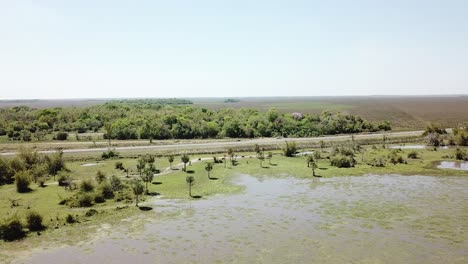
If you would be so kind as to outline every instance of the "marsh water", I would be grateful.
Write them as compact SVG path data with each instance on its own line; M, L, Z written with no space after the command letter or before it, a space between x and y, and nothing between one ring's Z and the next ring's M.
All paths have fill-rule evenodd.
M468 171L468 160L467 162L459 161L442 161L437 167L437 168L450 169L463 170Z
M221 195L190 201L167 200L158 198L146 203L154 209L123 221L117 226L102 226L97 233L97 238L77 245L41 251L17 262L36 263L305 263L468 263L468 177L432 177L428 176L370 175L354 177L317 178L310 180L301 180L291 177L270 178L238 175L234 183L246 186L244 193L233 195Z

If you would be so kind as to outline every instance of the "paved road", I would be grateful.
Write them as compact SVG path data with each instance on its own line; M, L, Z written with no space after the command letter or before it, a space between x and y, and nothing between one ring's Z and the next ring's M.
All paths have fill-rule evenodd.
M215 141L203 143L185 143L161 145L134 146L116 147L115 148L118 152L137 150L155 150L168 151L172 150L174 151L188 149L192 150L197 149L209 149L215 147L235 147L250 146L256 144L262 145L283 144L285 140L290 141L294 141L299 144L300 143L341 140L349 140L352 135L339 135L337 136L331 136L307 138L262 138L247 140L219 141ZM356 140L363 139L377 139L382 138L384 134L388 137L404 137L421 135L424 131L409 131L405 132L395 132L366 134L355 134L354 136ZM80 149L66 149L62 151L65 153L92 153L105 151L108 148L82 148ZM57 150L45 150L37 152L46 154L55 153ZM7 156L16 155L16 152L5 152L0 154L2 156Z

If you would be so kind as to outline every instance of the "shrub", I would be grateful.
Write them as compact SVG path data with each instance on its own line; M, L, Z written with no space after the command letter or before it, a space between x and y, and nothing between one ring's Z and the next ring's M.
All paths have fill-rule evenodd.
M104 182L106 183L102 183L99 187L99 191L102 196L106 199L110 199L114 198L114 193L112 187L110 183Z
M370 163L371 166L378 167L384 167L386 166L385 161L382 157L378 157L380 158L373 158Z
M121 162L116 162L115 164L115 168L120 170L124 170L123 163Z
M35 212L30 212L27 216L26 221L27 219L27 227L28 227L30 231L39 231L44 229L44 227L42 223L43 219L41 215Z
M88 194L79 194L77 198L79 208L80 207L91 207L93 204L93 199L92 195Z
M94 198L94 202L97 203L104 203L105 201L105 199L103 195L101 194L97 194Z
M349 156L341 155L343 154L338 154L331 159L331 165L334 166L341 168L347 168L354 167L354 166L356 162L353 157Z
M468 160L468 157L466 153L463 149L457 148L455 151L455 158L458 160Z
M100 183L104 182L107 178L104 173L103 174L100 170L98 171L97 171L95 179L97 183L102 184Z
M108 159L116 157L120 156L119 155L117 151L114 150L116 149L108 149L108 150L102 153L101 157L104 159Z
M438 133L432 132L434 133L429 133L425 138L426 145L430 146L434 146L436 147L440 145L441 141Z
M0 157L0 185L4 184L8 184L13 183L14 179L15 172L14 171L11 167L10 163L7 160Z
M0 230L1 238L5 241L12 241L17 240L23 238L26 234L23 230L23 226L21 222L17 219L13 219L6 223L0 226Z
M68 133L64 132L59 132L55 135L54 139L59 140L67 140L68 136Z
M58 185L61 186L69 186L71 182L71 177L68 175L62 173L62 174L59 175L57 181L58 181Z
M94 191L95 186L94 185L92 181L88 179L87 180L83 180L80 185L80 191L83 192L90 192Z
M30 180L30 176L28 172L26 171L20 171L15 174L16 188L18 193L22 193L29 192L30 190L29 185L31 181Z
M118 191L122 189L123 189L124 185L122 183L121 179L118 177L114 175L110 177L110 185L113 191Z
M419 158L418 153L419 152L414 151L410 151L412 152L408 153L407 157L411 159L415 159Z
M89 209L85 214L86 217L90 217L98 213L98 211L94 209Z
M66 221L68 224L72 224L76 222L76 220L73 215L69 214L68 214L65 219L66 219Z
M457 145L462 146L468 146L468 133L464 132L459 132L457 135L455 140Z
M285 146L283 148L283 154L287 157L293 157L295 154L297 150L296 143L294 141L290 143L286 141L285 144Z
M405 163L405 162L402 156L398 154L398 150L394 150L389 154L388 159L389 157L389 162L395 165L396 164L401 163Z

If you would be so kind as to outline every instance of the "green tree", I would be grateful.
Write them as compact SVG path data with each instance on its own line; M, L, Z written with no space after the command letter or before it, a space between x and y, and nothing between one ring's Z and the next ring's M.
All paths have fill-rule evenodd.
M172 170L172 165L174 161L174 156L173 155L169 155L168 157L168 161L170 165L170 169Z
M211 179L210 174L210 172L213 168L213 164L211 162L207 162L205 166L205 170L206 170L208 174L208 178Z
M140 177L143 177L143 172L145 168L146 164L146 163L145 159L141 156L138 157L140 158L138 158L136 167Z
M140 180L134 179L131 183L130 185L133 193L135 196L136 206L138 207L139 200L140 194L141 196L144 192L144 186L142 182Z
M152 164L150 162L149 165L145 166L141 178L142 180L145 184L145 193L148 194L149 194L148 184L153 181L154 174L155 170Z
M16 188L18 193L25 193L30 191L29 185L31 181L30 179L30 175L28 171L18 171L20 172L16 172L15 176Z
M263 167L263 162L265 158L264 153L263 151L259 151L258 153L257 151L257 159L259 159L260 163L260 167L264 168Z
M312 169L313 175L314 176L316 176L315 171L318 167L317 162L314 160L313 159L310 163L310 168Z
M185 153L181 156L181 161L183 162L184 166L183 170L184 172L188 171L186 169L186 165L190 160L189 156Z
M106 132L106 138L107 136L109 146L111 146L111 140L113 132L113 128L111 123L109 122L104 125L104 128Z
M189 196L192 197L191 189L192 187L195 183L195 178L192 176L187 176L186 179L187 185L188 183L189 191Z

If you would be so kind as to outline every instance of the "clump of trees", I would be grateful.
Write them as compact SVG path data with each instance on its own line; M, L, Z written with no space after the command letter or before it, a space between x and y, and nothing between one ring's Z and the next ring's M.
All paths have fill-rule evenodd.
M47 180L52 176L56 175L62 171L66 171L65 163L63 159L63 153L60 151L50 155L42 155L34 151L22 148L17 156L10 160L0 158L0 185L16 183L17 192L22 193L28 192L31 190L30 186L31 182L35 182L39 186L44 187Z
M69 133L103 132L106 139L128 139L172 139L215 138L223 137L240 138L289 136L290 137L300 137L390 130L391 126L389 122L373 123L367 121L358 116L337 112L325 111L320 114L301 114L281 113L275 109L264 112L252 109L232 109L210 110L205 108L191 106L189 100L177 99L164 101L146 100L123 100L110 102L100 105L81 108L69 107L41 109L33 109L26 106L0 109L0 135L5 134L10 140L30 141L47 139L46 135L53 135L56 140L66 140Z
M335 166L341 168L347 168L354 167L357 163L354 157L354 152L352 149L344 147L338 147L332 150L330 161L332 166Z
M296 154L297 150L296 144L293 140L293 142L290 142L286 141L284 146L282 150L283 150L283 152L284 156L288 157L292 157Z

